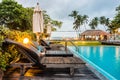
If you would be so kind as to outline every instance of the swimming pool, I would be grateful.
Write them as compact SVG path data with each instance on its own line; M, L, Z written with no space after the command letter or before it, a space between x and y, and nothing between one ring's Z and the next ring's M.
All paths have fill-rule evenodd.
M110 80L120 80L120 47L116 46L81 46L77 47L79 48L79 51L77 51L76 52L75 47L69 46L68 48L76 54L74 55L76 55L81 58L85 60L86 62L92 66L101 73L105 76Z

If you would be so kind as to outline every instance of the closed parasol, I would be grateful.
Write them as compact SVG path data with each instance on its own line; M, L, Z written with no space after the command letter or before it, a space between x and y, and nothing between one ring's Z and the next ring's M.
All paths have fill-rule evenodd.
M39 43L39 38L41 33L43 33L44 24L43 15L42 11L39 6L39 3L37 3L37 5L34 10L33 17L33 33L36 33L37 40Z

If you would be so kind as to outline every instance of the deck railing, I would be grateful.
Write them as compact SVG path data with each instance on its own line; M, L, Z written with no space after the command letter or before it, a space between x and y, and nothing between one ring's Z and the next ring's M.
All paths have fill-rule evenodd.
M78 46L73 43L74 42L70 40L66 40L65 43L65 49L67 52L68 41L70 43L75 47L76 51L80 51L79 50Z
M69 43L73 46L75 47L76 51L79 51L79 49L77 45L75 45L73 41L76 41L74 40L66 40L62 39L64 40L48 40L51 41L55 42L53 41L58 42L65 42L65 46L64 44L66 53L68 51L67 46L68 48L68 43ZM56 44L57 44L57 43L56 42Z

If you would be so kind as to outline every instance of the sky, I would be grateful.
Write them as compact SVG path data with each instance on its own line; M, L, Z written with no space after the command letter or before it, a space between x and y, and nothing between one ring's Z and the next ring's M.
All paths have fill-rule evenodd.
M50 15L51 18L55 20L58 20L63 22L63 24L60 30L59 28L58 31L75 31L72 29L73 25L73 20L74 22L73 18L68 16L73 10L79 11L79 14L84 15L85 15L85 14L89 16L89 20L93 18L94 17L106 16L108 18L113 19L116 13L115 8L119 6L120 4L120 0L15 0L20 4L21 4L25 7L35 7L37 3L38 2L39 2L41 9L47 11L47 14ZM83 32L86 29L82 28L81 28ZM87 25L87 29L90 29L89 25L88 27ZM105 27L100 27L100 29L103 29Z

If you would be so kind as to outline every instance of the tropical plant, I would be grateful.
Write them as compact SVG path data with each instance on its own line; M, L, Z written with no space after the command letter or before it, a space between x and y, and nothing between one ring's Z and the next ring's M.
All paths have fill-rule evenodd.
M3 25L11 29L23 31L30 30L32 30L32 22L33 12L33 8L25 8L21 5L19 4L14 0L2 0L2 2L0 4L0 25ZM60 28L62 24L62 22L60 21L55 20L51 19L49 15L45 13L47 12L45 11L43 11L44 17L44 22L45 28L49 21L53 26L55 28L59 27Z
M73 13L69 14L69 16L74 18L75 21L78 15L78 11L74 10L74 11L71 12Z
M88 22L88 17L89 19L88 15L83 15L83 22L85 30L86 30L86 25Z
M78 37L79 37L79 33L81 32L80 26L83 24L83 20L81 15L77 15L76 17L76 13L74 17L73 15L74 14L69 15L72 17L73 16L74 20L73 24L73 28L76 32Z
M100 24L104 26L104 27L106 31L109 29L107 29L110 23L110 22L109 18L104 17L106 16L101 16L99 20ZM106 29L106 27L107 27L107 28Z
M6 70L7 62L6 58L6 54L3 54L2 47L2 43L4 39L3 40L3 36L0 36L0 70L5 71Z
M61 28L62 24L62 22L60 21L51 19L50 16L45 12L47 11L43 11L44 22L45 30L47 27L48 23L50 23L52 27L52 31L56 31L58 29L56 28Z
M81 28L80 27L84 24L85 29L86 29L85 24L87 24L88 18L88 16L86 15L82 15L78 14L78 11L72 11L71 15L70 13L69 16L74 18L73 27L73 28L76 32L78 36L80 31L81 33Z
M120 4L117 8L116 6L116 10L117 12L114 18L112 18L114 19L110 21L108 18L106 24L108 27L108 31L109 29L110 33L114 34L119 27L120 29Z
M119 13L120 9L120 4L117 8L116 6L116 11L118 11Z
M0 53L0 80L4 80L2 79L4 75L4 71L6 70L7 63L6 59L6 55L2 54L1 50Z
M99 22L100 20L100 25L101 23L104 27L106 31L105 25L106 23L106 19L105 16L101 16Z
M83 16L81 15L77 15L77 17L74 23L72 24L74 24L73 29L74 29L78 32L82 31L80 29L81 25L83 25Z
M0 28L0 80L2 80L2 78L4 74L3 70L4 71L5 71L8 64L8 58L10 55L6 52L3 51L2 46L3 48L2 43L4 40L5 35L2 34L4 34L3 31L6 31L6 30L1 27ZM6 32L6 33L7 33L8 32Z
M5 70L6 66L10 64L11 61L19 59L21 55L19 53L15 47L14 45L4 46L3 47L2 43L6 37L7 38L14 40L18 42L23 42L23 39L27 37L27 38L31 39L31 35L30 37L31 33L26 32L22 32L8 29L9 28L3 27L1 25L0 30L0 59L3 58L0 62L0 68L2 68L2 70Z
M32 20L33 14L33 9L31 8L23 8L23 11L20 17L20 25L17 30L24 31L28 30L32 30L32 22L33 18ZM15 24L15 26L16 26L16 25Z
M108 27L110 24L110 20L111 19L107 18L106 19L105 25Z
M89 25L91 28L92 29L96 29L98 25L99 21L98 22L98 17L94 17L89 24Z

